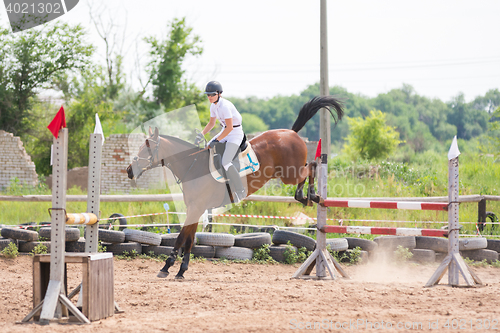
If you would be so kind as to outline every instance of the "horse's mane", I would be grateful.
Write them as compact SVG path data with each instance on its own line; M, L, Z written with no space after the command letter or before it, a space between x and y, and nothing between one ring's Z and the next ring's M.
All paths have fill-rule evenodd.
M159 136L169 141L177 143L187 147L191 149L193 148L197 148L199 147L191 143L176 137L167 135L162 135L160 134Z

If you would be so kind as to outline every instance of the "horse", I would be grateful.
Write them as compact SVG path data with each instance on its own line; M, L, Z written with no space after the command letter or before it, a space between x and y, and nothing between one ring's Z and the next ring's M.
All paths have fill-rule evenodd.
M157 127L154 131L149 127L149 136L139 148L139 151L127 168L127 174L130 179L137 179L147 170L161 166L167 166L182 185L183 197L187 209L185 222L177 238L173 249L157 276L163 279L169 275L169 268L174 264L180 249L183 248L183 259L178 273L174 279L184 279L184 273L188 269L190 254L199 220L205 210L222 206L227 198L226 184L215 181L208 170L210 154L207 148L201 148L183 140L166 135L160 135ZM312 202L320 203L322 199L314 191L314 180L317 166L315 162L307 163L307 148L305 142L297 134L312 117L322 108L328 109L336 124L342 118L344 113L342 101L332 96L316 96L302 106L296 120L290 129L279 129L269 130L253 138L250 142L260 164L260 169L254 173L247 175L244 184L247 196L255 192L271 179L278 178L285 184L297 185L295 199L306 205L312 205ZM310 182L306 197L304 197L303 189L306 179Z

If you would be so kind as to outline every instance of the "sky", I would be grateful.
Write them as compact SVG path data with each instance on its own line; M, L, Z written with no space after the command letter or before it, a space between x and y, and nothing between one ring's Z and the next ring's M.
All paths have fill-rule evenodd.
M499 37L500 1L494 0L467 1L453 0L428 1L366 0L331 1L327 2L328 15L328 42L329 86L344 86L349 92L371 97L402 87L403 83L412 85L418 94L447 101L462 92L468 102L492 89L500 89L500 48ZM267 98L278 95L298 94L309 85L319 82L320 60L320 1L278 0L230 1L108 0L101 2L95 0L80 0L79 4L60 19L72 23L82 23L89 31L89 41L99 46L99 61L103 61L103 44L90 20L89 1L95 10L101 9L104 22L112 21L119 27L128 79L133 86L139 87L136 60L144 65L147 60L147 45L140 40L146 36L166 37L168 25L174 18L186 17L187 23L201 39L204 51L201 56L188 58L185 62L186 78L201 88L210 80L221 81L226 96ZM7 19L6 11L1 11L0 18L4 24Z

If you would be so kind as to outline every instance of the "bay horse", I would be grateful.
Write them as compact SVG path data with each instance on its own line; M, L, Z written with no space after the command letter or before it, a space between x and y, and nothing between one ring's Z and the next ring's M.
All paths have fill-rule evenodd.
M205 210L223 206L227 196L226 184L215 181L208 170L209 160L209 151L177 138L165 135L160 135L157 127L154 131L149 127L149 136L139 148L139 152L127 169L129 179L139 178L144 171L161 166L167 166L182 185L184 202L187 208L185 222L177 238L173 249L164 266L160 271L157 276L163 279L169 275L168 269L175 263L180 248L184 247L183 260L175 279L184 279L184 273L188 268L190 254L199 220ZM343 116L343 105L340 100L332 96L316 96L303 105L291 130L285 129L269 130L249 141L252 146L260 164L260 169L254 173L247 175L244 184L247 195L254 193L270 180L277 177L285 184L298 185L296 190L295 197L298 201L304 204L312 205L311 201L319 203L320 199L314 192L314 182L316 166L315 162L307 164L307 148L305 142L297 134L312 117L322 108L326 108L332 116L336 124ZM309 190L304 198L303 189L307 177L309 181Z

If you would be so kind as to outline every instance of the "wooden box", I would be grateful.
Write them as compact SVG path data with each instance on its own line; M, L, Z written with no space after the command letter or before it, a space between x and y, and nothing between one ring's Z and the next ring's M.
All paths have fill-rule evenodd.
M114 280L113 257L112 253L65 253L65 276L64 283L67 292L67 264L82 264L82 313L91 321L95 321L114 315ZM35 307L44 299L50 277L50 254L35 255L33 263L33 303ZM39 314L36 315L35 320L39 320Z

